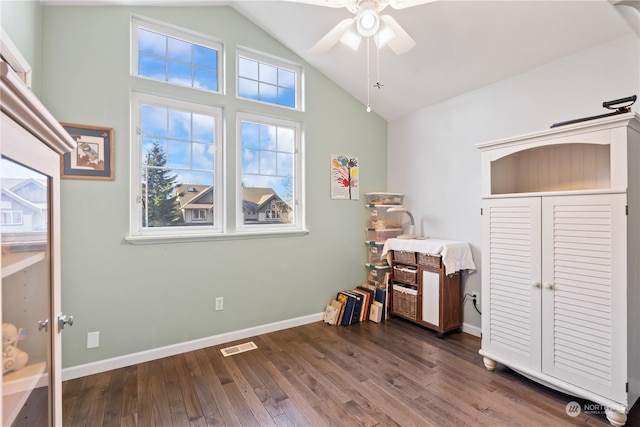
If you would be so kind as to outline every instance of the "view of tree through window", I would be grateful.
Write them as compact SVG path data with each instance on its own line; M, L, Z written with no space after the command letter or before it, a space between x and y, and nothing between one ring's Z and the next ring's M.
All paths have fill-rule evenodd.
M181 110L158 105L141 104L142 137L141 152L141 191L142 197L141 210L142 227L162 227L214 225L215 128L215 116L198 112Z

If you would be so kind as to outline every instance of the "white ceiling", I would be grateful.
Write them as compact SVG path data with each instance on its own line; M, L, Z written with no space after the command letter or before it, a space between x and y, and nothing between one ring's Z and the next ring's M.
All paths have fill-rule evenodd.
M354 16L346 10L288 1L163 0L40 0L44 5L77 4L130 4L186 6L191 5L230 5L361 101L364 109L367 102L367 89L370 89L370 104L373 111L390 121L422 108L518 74L632 32L616 8L608 0L467 0L441 0L400 10L387 7L384 13L391 15L417 41L417 46L404 55L395 55L386 47L380 51L379 81L384 85L380 90L367 85L366 42L356 52L339 43L325 54L310 54L309 49L342 19ZM376 54L372 48L371 85L377 81ZM621 3L640 3L636 0L625 0Z
M387 120L393 120L424 107L518 74L631 32L615 7L605 0L575 1L541 0L531 1L442 0L400 10L386 8L384 13L392 15L417 42L416 48L398 57L387 48L380 50L380 81L384 86L380 89L371 87L371 109ZM366 42L356 52L339 43L326 53L319 55L310 54L309 49L340 20L354 16L346 10L286 1L230 1L231 5L366 105L367 87ZM377 81L375 61L371 69L371 85ZM372 48L372 61L376 54Z

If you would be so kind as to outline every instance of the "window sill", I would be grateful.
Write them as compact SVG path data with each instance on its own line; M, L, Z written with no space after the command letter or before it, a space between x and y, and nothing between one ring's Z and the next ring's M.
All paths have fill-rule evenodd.
M304 236L309 234L309 230L296 230L294 231L258 232L244 232L213 234L174 235L156 235L134 236L127 236L123 239L128 243L136 245L156 244L179 243L199 242L208 241L217 241L240 240L253 239L270 238L287 237Z

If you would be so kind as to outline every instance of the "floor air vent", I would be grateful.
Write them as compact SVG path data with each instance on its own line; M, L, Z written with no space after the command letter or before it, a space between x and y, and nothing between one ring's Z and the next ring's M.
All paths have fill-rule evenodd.
M230 347L222 349L221 350L222 353L225 357L240 353L241 353L252 350L258 348L256 344L253 342L248 342L246 343L245 343Z

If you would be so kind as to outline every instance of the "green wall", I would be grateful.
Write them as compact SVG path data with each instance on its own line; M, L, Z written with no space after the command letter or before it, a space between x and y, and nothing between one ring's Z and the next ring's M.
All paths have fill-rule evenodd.
M39 95L40 91L41 49L42 31L41 33L42 21L42 8L39 1L7 0L0 0L0 19L2 27L9 36L34 71L32 78L32 90Z
M331 154L347 154L359 157L362 200L365 192L385 191L387 122L373 113L366 113L364 106L230 7L42 7L42 36L41 99L59 121L115 128L115 181L62 180L62 303L64 312L74 315L76 324L63 333L63 367L69 367L321 312L338 290L355 286L366 279L365 217L364 201L335 201L330 199L329 162ZM171 87L173 97L224 107L227 177L235 177L235 111L266 112L265 107L235 98L234 63L236 45L245 47L303 64L305 76L305 113L283 111L281 117L302 121L305 138L307 228L311 231L307 236L146 245L133 245L125 242L129 226L130 96L132 90L157 93L160 83L130 77L130 20L133 13L212 36L224 43L226 51L226 95L209 94L180 87ZM87 332L100 331L100 348L86 349ZM224 311L214 311L214 299L224 296ZM228 181L227 194L234 195L234 182Z

